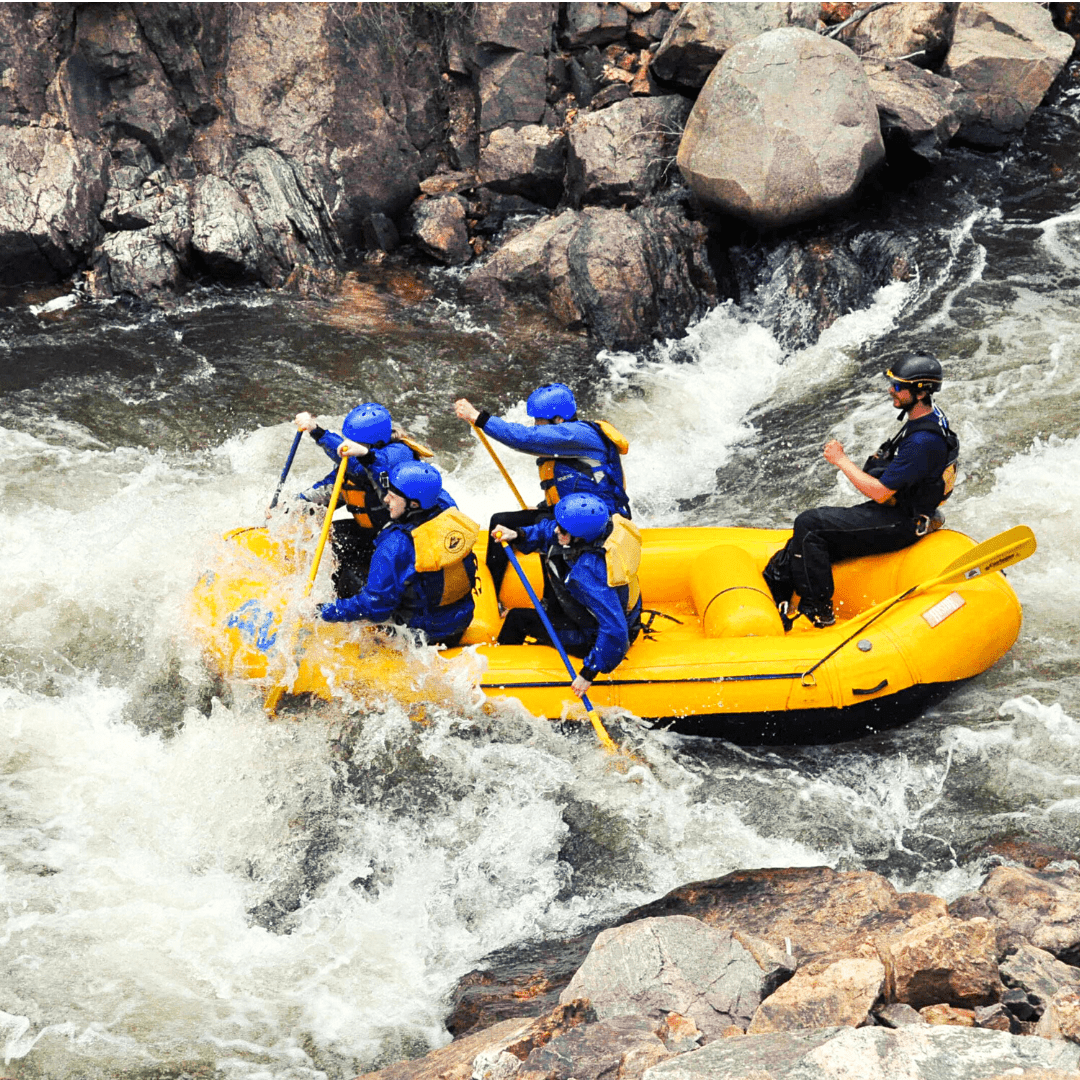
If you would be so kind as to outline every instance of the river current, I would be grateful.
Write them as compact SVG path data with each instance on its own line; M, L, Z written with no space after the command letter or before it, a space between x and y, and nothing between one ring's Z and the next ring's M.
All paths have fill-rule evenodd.
M600 352L538 317L464 311L451 302L453 280L371 272L333 304L255 293L207 291L156 312L87 301L67 288L4 297L0 325L0 1030L5 1076L36 1079L214 1076L251 1080L338 1080L447 1042L443 1021L454 983L493 949L577 931L691 882L750 867L826 864L882 872L898 887L953 897L979 884L994 845L1014 838L1075 850L1080 820L1080 564L1080 233L1077 108L1067 93L1008 155L953 151L929 178L881 198L873 227L901 237L917 268L912 280L883 287L869 308L843 316L811 348L785 350L749 305L720 305L680 339L640 356ZM799 508L858 497L819 456L825 439L838 436L858 459L895 428L880 376L886 358L923 345L943 358L947 383L938 399L962 438L962 470L947 522L979 541L1021 522L1034 528L1040 549L1008 572L1025 610L1020 641L1000 663L915 722L885 735L833 747L758 750L646 731L627 716L608 725L644 762L628 774L611 768L588 726L553 725L512 706L485 711L463 685L420 722L392 698L359 713L344 703L268 722L251 687L215 685L184 626L183 603L225 530L260 522L291 442L290 416L305 407L335 425L358 400L383 400L412 434L435 447L450 490L477 521L513 503L493 465L450 409L456 396L523 419L525 394L541 381L569 381L585 415L606 417L631 438L627 480L640 524L788 525ZM306 440L288 482L294 492L331 466ZM504 454L521 491L536 485L531 461Z

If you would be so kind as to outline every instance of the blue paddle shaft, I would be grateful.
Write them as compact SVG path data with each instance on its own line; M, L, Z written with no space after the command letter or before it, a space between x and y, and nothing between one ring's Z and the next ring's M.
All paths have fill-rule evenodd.
M572 680L578 676L549 618L511 547L504 541L500 541L509 559L520 579L537 613L540 617ZM582 702L586 709L591 712L593 708L586 695L582 695Z
M300 442L303 435L303 431L298 430L292 443L291 448L270 505L271 508L275 507L284 484L290 470Z

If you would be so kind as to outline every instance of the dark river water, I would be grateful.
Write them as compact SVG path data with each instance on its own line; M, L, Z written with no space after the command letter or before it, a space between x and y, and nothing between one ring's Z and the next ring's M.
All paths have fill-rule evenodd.
M649 355L608 354L528 313L466 312L453 303L454 279L370 272L333 304L256 293L204 292L156 313L85 301L66 288L1 298L0 323L0 1033L6 1076L22 1078L218 1075L245 1080L338 1079L448 1041L442 1022L454 982L493 949L577 930L687 883L742 868L817 864L878 870L900 887L956 896L980 882L990 844L1014 837L1076 850L1080 812L1080 439L1080 144L1073 97L1036 119L1022 148L990 157L958 150L906 193L881 196L873 227L902 239L918 271L835 323L813 347L790 351L748 311L728 303ZM572 384L584 414L608 418L633 440L625 467L640 523L788 525L799 508L858 497L819 456L825 439L838 436L856 456L873 448L896 424L879 379L884 357L911 346L930 347L944 360L947 384L938 399L962 438L962 476L948 508L949 524L980 540L1021 522L1034 528L1040 550L1009 573L1025 611L1020 641L1003 661L918 721L887 735L830 748L752 750L644 731L628 716L608 724L644 761L628 774L611 769L588 728L565 730L510 707L484 711L466 686L419 725L393 699L367 713L330 705L271 724L253 688L214 686L184 625L184 602L223 531L260 521L292 440L291 415L306 408L336 425L358 400L383 400L412 433L435 448L452 494L478 520L513 503L490 461L450 410L457 395L520 419L529 389L556 378ZM326 473L327 460L307 441L292 468L295 489ZM530 461L505 454L520 489L536 485Z

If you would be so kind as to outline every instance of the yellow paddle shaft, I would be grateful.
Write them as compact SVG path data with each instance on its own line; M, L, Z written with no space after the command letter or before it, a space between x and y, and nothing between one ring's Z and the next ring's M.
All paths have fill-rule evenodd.
M523 510L529 509L527 505L509 474L491 444L483 430L478 427L471 425L474 432L478 437L486 449L517 500L519 507Z

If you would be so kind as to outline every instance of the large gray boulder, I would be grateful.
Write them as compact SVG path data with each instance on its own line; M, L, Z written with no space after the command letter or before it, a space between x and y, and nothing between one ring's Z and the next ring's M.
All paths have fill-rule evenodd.
M921 1025L892 1030L880 1027L848 1028L823 1028L799 1032L779 1032L716 1041L692 1052L665 1060L644 1072L644 1080L747 1080L751 1077L774 1080L837 1080L842 1077L875 1080L984 1080L988 1077L1037 1069L1075 1070L1080 1062L1080 1047L1062 1040L1054 1041L982 1029Z
M684 126L691 109L691 103L678 94L652 98L631 98L596 112L580 114L568 132L569 148L566 174L568 201L577 206L587 203L637 205L662 185L672 167Z
M875 103L860 62L849 47L800 28L776 29L729 50L710 76L689 117L678 154L678 165L691 190L705 205L746 218L760 227L778 227L820 216L850 199L870 169L882 161L885 153Z
M1049 10L1036 3L961 3L958 8L952 42L941 73L958 81L970 94L979 113L963 125L959 136L972 144L994 148L1004 146L1020 132L1071 55L1075 43L1069 35L1055 30Z
M105 200L108 159L104 151L66 131L41 127L0 128L0 282L7 284L54 281L70 273L89 252L98 233L97 215Z
M762 1001L765 987L763 973L751 953L736 940L730 931L718 931L686 915L657 919L646 919L600 933L585 961L561 995L561 1004L586 998L600 1019L637 1013L658 1020L673 1012L691 1018L706 1038L715 1038L733 1024L745 1027Z
M812 3L757 2L739 3L703 3L695 2L682 5L666 32L657 50L651 66L653 74L662 79L695 89L704 85L711 72L725 52L735 45L752 39L770 30L790 26L797 26L812 30L816 25L819 5Z

